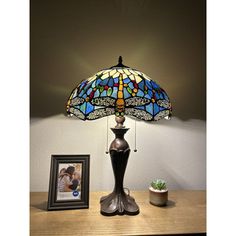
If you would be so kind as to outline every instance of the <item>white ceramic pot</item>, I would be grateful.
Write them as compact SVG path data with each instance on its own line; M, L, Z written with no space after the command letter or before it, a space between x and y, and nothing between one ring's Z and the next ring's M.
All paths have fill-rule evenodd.
M151 187L149 187L149 200L151 204L158 206L165 206L167 204L168 198L168 189L162 190L157 190Z

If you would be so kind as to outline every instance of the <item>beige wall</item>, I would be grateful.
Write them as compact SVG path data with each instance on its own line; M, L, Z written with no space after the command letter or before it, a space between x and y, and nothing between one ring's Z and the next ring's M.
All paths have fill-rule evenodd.
M169 121L164 120L157 123L153 123L137 122L137 138L138 152L134 154L134 121L127 117L126 126L131 128L126 135L126 139L129 143L132 150L126 172L125 179L125 186L131 189L146 189L152 179L161 178L167 180L169 189L206 189L206 148L205 121L197 120L182 121L177 118L173 118ZM106 117L95 121L82 121L77 119L65 117L63 114L46 118L32 119L30 127L31 142L30 157L30 185L31 191L48 191L49 174L50 166L50 158L51 154L90 154L91 161L90 170L90 190L111 190L113 186L113 174L109 156L105 154L106 138ZM113 117L109 117L109 126L113 127L115 123ZM113 139L113 133L109 130L109 144Z

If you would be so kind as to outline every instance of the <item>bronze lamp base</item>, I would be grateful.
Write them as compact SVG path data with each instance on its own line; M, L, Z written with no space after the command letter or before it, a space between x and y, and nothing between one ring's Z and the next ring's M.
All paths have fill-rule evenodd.
M130 215L135 215L139 214L139 208L137 204L136 203L134 198L130 196L125 193L121 193L119 194L113 191L112 193L108 195L103 197L100 199L101 207L101 214L108 216L119 215L125 215L123 214Z
M109 151L111 159L113 170L115 180L115 184L113 192L107 196L103 196L100 200L101 208L101 214L108 216L117 215L121 215L125 214L130 215L135 215L139 213L139 208L135 201L133 197L130 196L124 192L123 183L124 176L129 156L130 149L128 144L124 138L124 134L129 130L123 126L124 117L116 117L117 125L116 127L111 129L115 135L115 138L111 144Z

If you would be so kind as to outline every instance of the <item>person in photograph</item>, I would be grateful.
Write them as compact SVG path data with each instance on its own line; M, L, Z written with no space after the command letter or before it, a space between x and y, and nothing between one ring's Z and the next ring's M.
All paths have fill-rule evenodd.
M80 184L80 172L79 171L75 171L73 175L72 184L70 187L71 190L77 190L77 189Z
M73 190L69 187L72 185L72 177L75 170L75 167L71 166L70 166L65 170L64 174L63 174L59 177L58 184L58 191L61 192L70 192Z
M58 179L59 178L62 176L63 176L64 172L65 174L66 168L62 168L59 173Z

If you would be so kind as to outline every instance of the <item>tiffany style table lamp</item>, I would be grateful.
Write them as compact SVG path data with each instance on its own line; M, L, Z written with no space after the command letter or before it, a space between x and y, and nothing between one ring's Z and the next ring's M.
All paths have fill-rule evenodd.
M132 116L145 121L157 121L163 118L169 118L171 115L171 106L169 98L164 90L147 76L143 73L135 69L132 69L122 64L122 58L120 57L117 65L100 71L93 76L81 82L72 92L68 100L66 109L68 114L83 120L94 120L106 116L115 115L116 126L111 129L116 136L109 148L115 181L114 189L112 193L100 199L101 209L101 214L106 215L126 214L131 215L135 215L139 213L139 208L133 197L125 193L123 186L123 180L128 159L130 153L130 149L128 144L124 138L124 134L129 130L123 124L125 120L125 115Z

